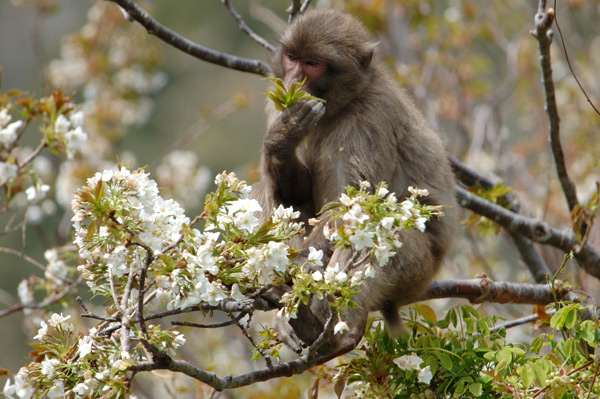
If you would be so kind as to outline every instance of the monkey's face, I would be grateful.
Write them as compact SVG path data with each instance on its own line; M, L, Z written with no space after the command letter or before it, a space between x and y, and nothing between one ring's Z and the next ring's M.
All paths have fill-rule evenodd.
M325 74L327 70L327 65L325 61L315 57L308 57L289 51L285 51L282 55L282 64L284 75L283 81L287 88L294 82L301 82L305 80L303 89L313 95L318 96L321 94L318 89L319 85L318 83Z

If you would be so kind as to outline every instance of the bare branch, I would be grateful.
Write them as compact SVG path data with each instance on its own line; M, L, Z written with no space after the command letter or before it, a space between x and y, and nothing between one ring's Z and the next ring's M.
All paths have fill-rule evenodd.
M516 214L498 205L479 197L460 186L456 186L456 192L458 201L461 206L492 220L504 227L508 232L520 234L536 242L546 244L560 249L565 252L574 251L574 255L580 265L590 274L600 279L600 255L596 249L589 243L581 247L574 234L562 231L555 228L542 221Z
M552 71L550 53L550 49L553 34L550 28L554 19L554 10L551 8L545 10L546 1L540 0L538 12L535 16L535 28L531 33L537 39L539 48L542 77L546 99L546 110L549 121L549 132L552 152L554 157L556 170L569 210L572 212L579 203L577 197L576 188L568 174L560 141L560 119L556 102L554 85L552 75Z
M546 275L550 273L550 269L540 256L533 243L529 239L518 233L512 232L507 232L511 237L523 260L529 269L536 282L543 283L546 281ZM491 189L499 183L491 179L478 173L464 164L452 155L448 155L448 159L457 178L464 184L470 187L475 187L479 186L484 188ZM507 206L512 212L518 213L520 206L513 194L509 193L504 196Z
M227 9L236 21L241 31L247 35L254 41L272 53L276 51L275 47L265 39L257 34L251 29L247 25L241 16L234 8L231 4L229 0L221 0Z
M300 12L302 5L302 0L292 0L292 4L291 5L288 9L289 15L288 23L292 23L295 19L297 16L301 15Z
M200 45L182 36L161 24L140 7L132 0L107 0L118 4L130 17L138 22L151 34L184 52L204 61L239 71L253 73L264 76L268 75L269 71L268 65L262 61L240 57L214 50Z
M304 1L300 9L300 14L304 14L311 3L311 0L304 0Z
M499 303L537 304L544 305L554 302L554 298L551 288L548 284L531 284L521 283L499 282L492 281L484 275L479 275L477 278L469 280L440 280L432 282L422 300L430 299L456 297L468 299L472 303L494 302ZM557 294L559 301L571 291L558 287Z
M199 328L205 328L209 329L226 327L237 323L248 313L241 312L239 315L226 322L211 324L201 324L189 322L179 322L175 321L170 324L174 325Z

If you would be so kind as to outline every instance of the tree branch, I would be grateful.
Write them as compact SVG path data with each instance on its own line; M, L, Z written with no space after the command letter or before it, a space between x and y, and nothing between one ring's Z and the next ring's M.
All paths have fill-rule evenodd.
M132 0L106 0L118 4L130 17L138 22L146 29L148 33L154 35L163 41L186 53L204 61L228 68L244 72L253 73L264 76L268 75L269 71L269 66L263 61L240 57L214 50L200 45L182 36L161 24L140 7Z
M456 297L459 298L465 298L474 304L486 302L528 304L535 304L544 305L554 302L554 298L551 288L548 284L533 284L502 282L496 282L491 280L484 275L479 275L477 278L469 280L443 280L433 281L430 285L424 297L419 300ZM557 290L557 296L559 300L568 295L571 291L559 287ZM571 296L570 299L576 299Z
M537 283L542 283L546 282L546 275L552 272L540 256L531 240L518 233L512 232L508 232L520 254L524 262ZM470 187L481 187L491 189L499 183L480 174L467 166L452 155L448 155L448 159L454 172L456 177L464 184ZM508 207L513 213L518 213L520 206L518 202L512 193L508 193L504 197Z
M574 256L580 265L590 274L600 279L600 255L594 247L588 243L581 247L574 234L562 231L550 226L545 222L516 214L500 206L482 198L457 185L456 188L456 193L458 201L461 206L490 219L494 221L506 229L508 232L520 234L536 242L546 244L560 249L565 252L574 251Z
M556 170L569 210L572 212L579 203L577 197L576 189L574 184L568 174L560 141L560 129L559 125L560 119L556 102L554 85L552 75L550 52L553 34L550 28L554 20L554 10L551 8L545 10L546 1L540 0L538 11L535 16L535 28L531 33L537 39L539 48L542 77L546 100L546 110L549 121L549 132L552 152L554 157Z
M221 0L227 9L236 21L241 31L247 35L254 41L272 53L276 52L276 47L274 46L265 39L257 34L251 29L247 25L241 16L230 3L230 0Z

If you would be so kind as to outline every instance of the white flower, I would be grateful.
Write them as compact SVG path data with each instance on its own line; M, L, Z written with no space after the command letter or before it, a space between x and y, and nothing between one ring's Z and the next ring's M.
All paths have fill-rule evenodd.
M40 329L38 329L38 334L33 338L39 340L43 338L47 335L48 330L48 326L45 321L41 321L40 324Z
M288 257L288 247L285 243L272 241L267 244L265 255L265 265L279 272L285 272L287 266L289 262Z
M231 289L230 295L234 300L239 301L245 300L246 298L242 293L240 290L239 286L237 283L233 284L233 285Z
M218 287L213 284L204 284L203 289L204 287L204 291L200 297L202 301L206 302L210 305L215 306L219 304L219 302L223 301L226 297L225 293Z
M186 343L186 339L184 335L183 334L176 331L174 331L175 336L173 342L174 347L177 348L181 347L182 346Z
M340 282L342 283L346 281L348 277L346 273L342 271L340 273L340 266L338 262L334 267L330 267L325 270L325 273L323 277L326 283L331 284L336 282Z
M394 359L393 362L398 365L401 369L406 370L420 370L420 364L424 361L414 353L410 355L405 355Z
M318 250L313 247L309 247L308 263L309 262L315 264L313 265L321 266L323 265L322 260L323 256L323 252L322 250Z
M418 196L428 196L429 194L428 190L426 189L418 189L411 186L409 186L408 189L409 192L411 192L411 194Z
M384 217L381 221L380 223L386 230L391 231L394 226L395 218L390 216L391 217Z
M28 202L38 202L45 198L47 193L50 189L50 186L46 184L42 184L38 181L35 185L28 188L25 192Z
M64 134L68 132L70 127L70 123L69 122L65 116L61 114L56 119L54 128L55 132L60 134Z
M376 270L374 266L370 263L368 263L365 267L365 278L368 277L372 278L375 277L376 273Z
M9 115L8 110L7 108L3 108L0 112L0 127L2 127L9 123L11 121L12 117Z
M300 215L300 211L294 211L292 207L285 208L280 204L276 210L274 212L272 218L273 218L273 222L277 223L281 221L285 221L293 219L297 219Z
M390 258L396 254L396 252L391 250L392 248L387 242L383 242L385 243L375 246L374 254L377 260L379 265L382 266L386 265L389 261Z
M314 281L321 281L323 279L323 275L320 271L316 271L312 273L312 277Z
M17 138L17 130L21 128L23 124L23 121L17 121L10 124L4 128L0 129L0 142L6 147L12 145Z
M359 223L362 223L369 219L369 216L363 212L361 206L358 204L354 204L350 210L343 216L343 220L353 226Z
M351 280L351 286L358 286L364 280L364 276L362 271L358 270L353 273Z
M430 369L430 366L426 366L426 367L420 370L418 374L418 381L422 383L429 384L430 384L431 380L433 376Z
M58 359L50 359L46 358L45 360L41 362L41 374L46 375L48 379L52 379L56 370L55 366L61 363Z
M16 376L15 374L14 384L10 384L10 378L6 381L3 392L6 397L10 399L16 399L14 398L25 399L31 399L36 390L31 386L25 377L22 372L26 368L22 368Z
M240 199L232 202L226 206L228 212L228 216L232 219L234 224L238 229L246 231L250 233L259 225L259 219L254 214L263 210L257 200L253 199Z
M57 328L67 321L67 320L71 318L70 314L67 316L63 316L61 312L60 314L55 313L54 314L53 313L48 321L50 326Z
M349 331L349 328L346 322L340 321L334 327L334 334L342 334L346 331Z
M18 169L17 165L5 162L0 162L0 185L2 185L6 183L9 179L14 178L18 175L17 174Z
M348 206L352 205L354 202L355 201L346 194L344 192L340 197L340 201L343 205Z
M79 126L74 129L65 133L64 138L65 136L67 151L67 157L72 160L74 153L79 151L83 148L83 144L87 141L87 135L80 126Z
M87 394L89 390L89 387L84 383L78 383L72 390L73 392L78 395L83 396Z
M356 230L354 234L348 239L354 244L355 250L359 251L366 247L373 247L374 245L373 239L375 235L373 232L367 232L363 230Z
M424 232L426 227L425 224L427 221L427 219L422 217L418 218L417 218L415 222L415 227L422 232Z
M89 336L84 336L83 338L79 339L78 344L78 353L80 357L80 358L84 358L89 354L92 352L93 339Z
M377 192L377 196L382 197L383 197L389 193L389 190L385 187L380 187L378 191Z
M84 113L83 111L79 111L77 112L73 112L70 116L70 122L73 127L81 127L83 126L84 118Z
M63 381L59 381L55 380L53 385L47 393L47 397L50 399L57 399L63 397L65 393L64 390L64 385Z

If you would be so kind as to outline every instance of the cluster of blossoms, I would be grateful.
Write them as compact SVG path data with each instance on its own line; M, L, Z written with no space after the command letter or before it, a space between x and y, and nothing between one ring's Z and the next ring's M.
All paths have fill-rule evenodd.
M415 354L401 356L393 360L393 361L399 368L405 371L413 370L418 372L417 377L418 381L425 384L430 384L431 380L433 377L430 366L420 367L424 360Z
M78 267L93 291L110 295L107 284L122 288L130 278L139 278L142 268L146 268L151 290L149 307L164 306L170 309L183 309L203 302L215 307L226 298L243 299L243 293L251 292L285 274L292 250L284 241L299 232L303 226L292 221L299 213L281 207L274 212L267 227L259 226L258 213L262 210L257 201L249 198L251 188L232 174L221 174L216 177L217 191L209 196L205 205L205 228L202 232L194 228L177 202L163 199L159 194L156 183L140 170L133 172L121 167L120 171L104 171L89 179L86 186L77 192L73 201L75 240L84 264ZM137 301L137 289L132 289L128 301Z
M352 298L361 288L361 284L365 279L374 277L378 268L384 267L402 245L401 235L414 228L423 233L427 221L433 216L442 216L441 207L420 204L417 198L428 195L427 191L409 187L410 197L399 203L394 193L390 193L385 183L381 183L371 192L370 182L362 182L358 188L348 187L338 202L326 204L327 221L323 227L324 236L334 243L337 250L352 251L363 256L349 260L347 264L330 265L322 272L318 270L310 274L302 268L292 269L293 289L283 296L284 307L280 310L279 315L287 319L296 317L299 304L308 302L310 294L314 294L321 298L327 296L333 306L341 310L352 305ZM307 262L308 266L321 266L320 257L315 249L311 247ZM349 327L341 321L334 326L334 333L342 333Z
M411 196L399 203L395 194L389 192L385 183L381 183L374 189L374 194L370 193L371 186L369 182L362 182L359 188L347 187L347 193L341 195L340 202L332 209L333 213L332 221L325 226L324 230L325 236L338 245L345 248L351 248L357 251L368 250L381 268L388 263L390 258L396 254L395 249L402 247L401 236L401 230L415 228L424 233L426 226L426 222L433 216L442 216L441 207L421 205L417 198L429 195L427 190L408 188ZM367 274L371 273L369 267Z
M96 329L91 329L87 335L76 334L74 325L68 320L72 317L54 313L47 321L42 321L36 336L37 360L20 369L14 378L14 383L9 378L4 387L4 395L10 399L23 399L40 398L55 399L65 397L79 399L92 397L115 398L123 398L128 390L128 368L144 358L143 353L138 351L131 353L122 350L122 346L118 336L101 337ZM172 351L186 343L181 334L175 331L161 331L150 326L150 339L161 343L162 348ZM128 398L135 399L134 395Z
M68 159L72 159L77 152L81 151L88 137L83 129L84 115L83 111L71 112L68 120L64 114L60 114L56 119L54 126L54 130L56 134L62 136L64 139L66 147L66 151Z
M20 120L15 122L11 122L12 118L9 108L5 107L5 108L0 109L0 143L4 149L7 149L13 145L17 139L18 130L23 126L24 122ZM0 185L5 184L8 180L17 176L18 167L14 162L0 161Z
M83 262L78 268L93 292L113 301L112 311L130 320L135 320L142 294L145 311L184 310L199 304L203 310L219 309L228 301L240 301L266 285L274 282L291 281L294 288L283 297L285 306L278 315L286 318L295 317L299 305L312 295L331 298L333 306L341 309L351 305L352 296L359 291L361 281L374 273L369 261L385 264L376 249L384 245L400 247L399 230L423 224L419 218L429 218L437 210L419 205L416 198L424 193L413 190L413 196L399 205L382 184L370 195L367 182L358 189L349 189L339 202L328 206L327 234L340 250L369 251L363 263L333 265L321 271L323 252L312 247L304 257L292 246L290 239L303 233L304 226L296 221L300 212L280 206L266 218L259 203L250 196L251 187L231 174L221 173L215 178L216 190L207 196L202 216L191 222L178 203L161 197L156 183L143 170L131 171L122 167L95 174L75 195L72 202L75 242ZM5 388L9 393L26 392L25 397L56 397L67 395L77 398L98 394L104 397L116 397L126 391L127 369L147 357L140 347L130 345L140 338L147 339L163 350L172 351L186 342L182 334L148 325L143 333L137 325L115 323L107 328L122 330L120 334L105 334L94 329L86 335L75 334L67 319L56 315L47 323L43 322L36 338L41 341L39 362L34 362L22 370ZM46 255L49 265L47 273L50 280L60 281L66 277L67 266L56 252L49 251ZM334 333L342 333L349 328L343 321L334 327ZM202 231L193 227L202 220L204 224Z

